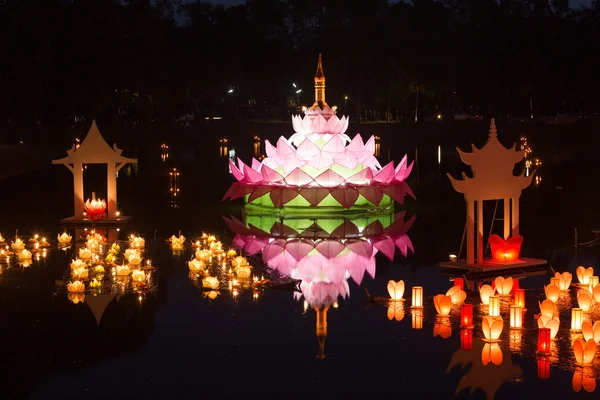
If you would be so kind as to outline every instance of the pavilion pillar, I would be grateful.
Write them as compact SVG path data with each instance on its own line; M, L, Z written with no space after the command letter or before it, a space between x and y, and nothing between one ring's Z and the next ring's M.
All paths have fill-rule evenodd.
M474 217L475 219L474 201L467 199L467 264L474 264L475 260L474 243Z
M503 198L504 212L503 220L504 224L504 240L508 240L510 236L511 221L510 202L510 198Z
M516 236L519 235L519 198L517 197L513 197L512 200L512 208L513 212L512 219L512 236Z
M84 206L84 199L83 176L83 167L82 163L75 163L73 166L74 190L74 218L83 218Z
M115 162L111 161L107 165L107 206L108 210L107 214L109 219L116 219L117 205L117 197L116 174L116 166Z
M476 221L477 225L477 263L482 264L484 255L483 238L483 232L484 228L483 223L484 219L483 218L483 200L477 200L477 217Z

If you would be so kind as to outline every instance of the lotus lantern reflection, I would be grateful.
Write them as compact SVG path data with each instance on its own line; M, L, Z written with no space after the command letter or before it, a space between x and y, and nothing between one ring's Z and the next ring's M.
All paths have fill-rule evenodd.
M572 381L572 387L575 392L580 392L582 388L587 392L591 393L595 391L596 387L596 381L595 377L591 368L582 368L580 367L575 370Z
M395 301L399 301L402 300L405 288L404 280L400 280L397 282L390 280L387 285L387 289L390 296L391 300Z
M576 269L576 274L580 284L585 285L589 285L590 281L590 278L594 275L594 271L592 267L584 268L586 267L580 266Z
M597 321L592 324L590 321L586 320L582 324L582 332L584 340L588 341L593 340L596 344L600 343L600 321Z
M216 299L216 298L220 293L221 292L214 290L210 290L212 291L207 291L203 292L203 296L206 297L207 297L212 300Z
M67 284L67 288L68 292L75 293L80 293L84 292L85 288L85 284L78 280L74 280L76 281L70 282Z
M498 317L483 316L482 321L482 330L487 341L497 341L502 333L503 327L503 319Z
M62 233L62 234L57 236L57 238L59 246L66 246L70 244L72 239L72 236L71 236L66 233Z
M496 278L495 278L494 282L496 290L500 296L508 296L512 290L513 286L513 278L511 277L505 278L500 276Z
M24 249L17 253L18 261L29 260L32 258L32 254L29 250L25 249Z
M146 275L144 271L140 270L133 270L131 275L134 282L143 283L146 281Z
M89 283L89 287L95 289L97 289L101 287L101 283L95 278Z
M575 358L577 364L585 366L586 365L591 365L593 362L597 347L596 342L593 340L584 341L586 340L579 338L573 341L573 350Z
M129 266L126 265L116 266L116 272L117 276L123 277L124 276L128 276L131 272Z
M577 293L577 299L579 306L583 311L584 312L589 312L592 305L593 300L592 296L589 291L585 290L579 290Z
M452 331L452 326L448 318L444 317L438 317L435 322L433 330L433 336L435 337L439 336L445 339L450 338Z
M177 238L174 234L170 239L172 251L182 251L184 248L184 243L186 240L185 236L181 235Z
M503 355L500 347L498 343L485 343L481 355L481 360L483 365L485 366L492 362L494 365L499 366L503 363Z
M450 297L453 304L459 304L463 303L466 298L466 292L462 291L459 286L453 286L447 291L446 296Z
M95 220L101 219L106 216L106 204L105 200L97 199L93 198L92 200L88 199L85 203L84 207L85 209L85 213L90 219Z
M81 260L86 261L92 258L92 254L93 255L91 250L87 248L80 248L78 254L78 256Z
M208 276L204 278L203 277L202 282L203 288L205 288L215 290L219 288L219 282L217 278L212 276Z
M551 330L550 336L552 340L553 339L555 338L560 326L560 321L558 317L550 317L546 315L541 315L538 319L538 327L541 328L547 328Z
M452 298L449 296L440 294L433 297L434 305L438 315L441 316L448 316L450 313L452 305Z
M141 264L142 260L141 255L138 253L134 253L136 254L131 254L127 259L128 263L133 266L138 266Z
M558 286L551 284L544 286L544 288L545 294L547 299L552 301L553 302L557 302L559 298L560 292L560 290Z
M71 271L74 278L84 279L89 277L88 269L84 267L78 267L80 268L72 269Z
M21 239L17 238L16 237L15 241L11 242L11 247L13 251L21 251L25 248L25 244Z
M562 274L557 272L555 274L555 278L559 278L559 289L562 291L567 291L569 288L571 284L572 280L572 274L568 272L563 272Z
M403 304L398 302L390 302L388 307L387 314L388 320L392 320L401 321L404 319L405 315Z
M546 316L550 318L553 318L555 314L556 308L556 306L554 302L550 300L547 299L540 303L539 304L541 314Z
M210 250L204 250L206 249L202 250L198 250L195 252L195 256L196 260L202 261L206 262L210 260L212 254Z
M73 304L77 304L81 302L84 302L85 296L85 294L83 293L68 293L68 300L72 302Z
M80 268L84 268L86 267L86 263L82 260L78 258L74 260L73 259L70 265L71 269L74 270Z
M480 289L479 288L480 297L482 304L487 305L489 305L489 298L495 294L494 290L491 286L486 284L487 285L482 285Z

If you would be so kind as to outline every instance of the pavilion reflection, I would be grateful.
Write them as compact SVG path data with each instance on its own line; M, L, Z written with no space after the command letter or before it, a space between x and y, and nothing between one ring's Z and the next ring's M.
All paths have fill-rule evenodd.
M337 308L340 299L348 298L350 294L349 279L360 285L366 273L374 279L376 267L375 255L379 252L393 260L397 248L405 257L409 250L413 251L412 243L406 233L411 226L415 217L405 221L405 212L394 214L392 210L375 214L362 212L351 216L337 213L317 215L297 213L283 215L275 211L269 212L258 212L246 210L243 222L234 218L224 218L228 226L235 234L234 245L241 247L248 255L261 254L262 260L268 267L271 274L288 277L300 283L293 297L299 301L304 301L305 309L313 309L316 314L316 334L319 344L318 358L325 358L325 341L327 337L327 314L331 307ZM387 313L400 321L404 315L404 310L396 307Z

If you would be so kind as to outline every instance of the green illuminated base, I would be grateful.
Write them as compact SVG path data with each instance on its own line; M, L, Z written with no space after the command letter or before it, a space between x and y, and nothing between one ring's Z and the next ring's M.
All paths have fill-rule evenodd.
M384 195L379 205L374 204L360 194L354 204L349 208L345 207L329 193L316 207L312 206L308 201L301 196L298 196L280 208L276 208L284 214L297 212L306 213L310 208L310 213L333 212L333 211L342 212L348 212L353 213L359 210L383 211L394 207L394 201L388 195ZM275 209L273 202L268 193L248 203L249 194L244 196L244 199L247 205L251 205L257 207L265 207L271 209Z

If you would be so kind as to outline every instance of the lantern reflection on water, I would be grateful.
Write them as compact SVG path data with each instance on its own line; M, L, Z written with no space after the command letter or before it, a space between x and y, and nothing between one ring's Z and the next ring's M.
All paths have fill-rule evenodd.
M420 308L416 308L412 310L412 328L418 330L423 328L423 313L421 309Z
M497 366L501 365L503 360L503 355L500 347L498 343L485 343L481 355L482 364L485 366L489 364L490 362Z
M591 393L595 391L596 387L596 381L593 369L588 367L584 368L580 367L576 367L572 380L572 387L575 392L580 392L582 388L587 392Z
M449 317L437 317L434 325L433 334L434 337L438 336L438 335L445 339L450 337L452 332L452 326L450 322Z
M537 368L538 378L541 379L550 379L550 369L551 363L549 357L541 356L540 355L537 359Z
M461 350L465 351L469 351L472 350L473 344L473 330L471 329L461 329Z

